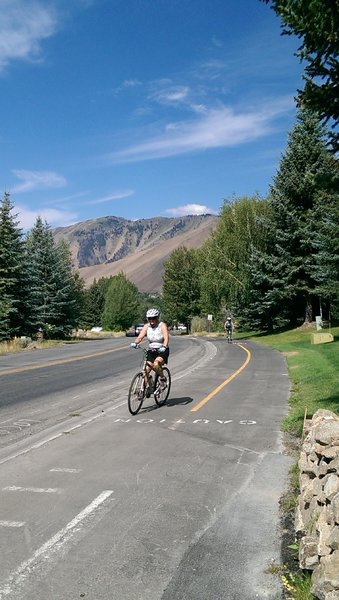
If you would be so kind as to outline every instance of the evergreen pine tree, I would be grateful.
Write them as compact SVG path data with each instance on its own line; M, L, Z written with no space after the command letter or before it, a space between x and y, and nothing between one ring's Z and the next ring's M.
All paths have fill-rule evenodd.
M75 317L75 321L74 326L77 328L83 328L85 325L85 320L87 300L87 294L88 290L85 289L85 284L84 280L80 275L78 271L73 271L74 283L74 292L76 312Z
M319 313L327 320L332 315L335 319L339 318L339 168L338 170L339 163L337 159L333 157L333 172L331 177L321 178L321 182L323 189L321 199L318 203L318 209L315 214L317 224L315 236L315 244L316 252L314 256L317 283L318 283L316 290L319 296Z
M83 303L83 298L82 294L84 283L77 272L73 271L70 248L68 243L63 240L57 245L56 250L59 260L59 264L58 277L59 281L58 290L58 298L61 304L63 317L62 321L63 327L63 333L66 334L74 327L78 325Z
M0 206L0 340L9 339L15 335L23 332L25 316L25 273L24 246L22 236L22 231L18 226L17 216L12 214L13 207L9 193L5 193Z
M253 248L252 259L249 263L252 281L252 299L246 312L247 321L250 316L263 326L270 328L289 324L293 325L305 321L310 321L318 311L318 293L319 273L316 256L319 252L319 238L317 241L317 231L325 216L327 203L324 199L322 180L330 177L333 172L333 160L326 147L326 131L320 124L317 116L309 110L299 111L297 122L289 137L288 147L281 161L279 170L274 180L269 199L271 214L270 219L266 221L266 248L264 252Z
M90 328L94 326L103 326L103 315L105 304L106 293L113 277L103 277L98 280L95 279L88 289L84 290L84 306L82 316L82 326L86 328Z
M38 217L33 228L27 236L26 245L29 279L29 302L30 306L29 321L32 334L40 328L44 330L48 338L67 334L74 323L73 309L75 304L74 289L74 281L71 271L70 259L63 245L56 247L49 226Z

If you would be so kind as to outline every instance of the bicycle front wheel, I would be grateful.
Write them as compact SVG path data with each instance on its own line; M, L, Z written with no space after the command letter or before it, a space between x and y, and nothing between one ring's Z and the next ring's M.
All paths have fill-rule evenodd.
M163 375L166 380L166 386L162 387L162 383L157 375L156 379L154 396L156 404L160 406L164 405L169 395L171 386L171 375L169 370L167 367L163 367Z
M128 404L129 412L133 415L137 414L141 408L144 399L145 389L144 375L141 371L134 376L130 385L128 396Z

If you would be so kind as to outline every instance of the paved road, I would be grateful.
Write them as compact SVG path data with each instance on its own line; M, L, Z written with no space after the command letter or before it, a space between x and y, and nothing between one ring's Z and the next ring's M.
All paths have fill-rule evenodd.
M278 353L247 343L228 345L222 340L185 338L173 338L170 365L174 383L167 406L156 408L150 400L136 418L129 415L126 405L128 383L140 360L140 353L128 349L125 339L55 349L40 353L0 358L0 498L0 599L41 600L73 600L80 597L90 600L275 600L281 596L278 581L265 572L270 561L280 559L278 504L290 462L283 452L279 430L281 420L287 409L289 382L283 357Z

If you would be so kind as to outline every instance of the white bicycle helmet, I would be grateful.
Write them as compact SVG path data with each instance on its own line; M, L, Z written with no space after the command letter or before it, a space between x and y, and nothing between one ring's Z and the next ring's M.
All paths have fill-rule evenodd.
M159 317L160 313L160 311L156 308L151 308L147 311L146 316L147 319L151 318L154 318Z

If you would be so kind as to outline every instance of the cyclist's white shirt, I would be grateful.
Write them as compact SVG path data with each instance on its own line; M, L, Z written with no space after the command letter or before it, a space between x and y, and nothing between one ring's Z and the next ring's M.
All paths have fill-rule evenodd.
M157 327L153 328L149 325L148 324L147 333L147 338L150 342L149 347L154 349L158 349L159 348L163 345L164 339L164 338L161 327L162 326L162 322L160 322Z

